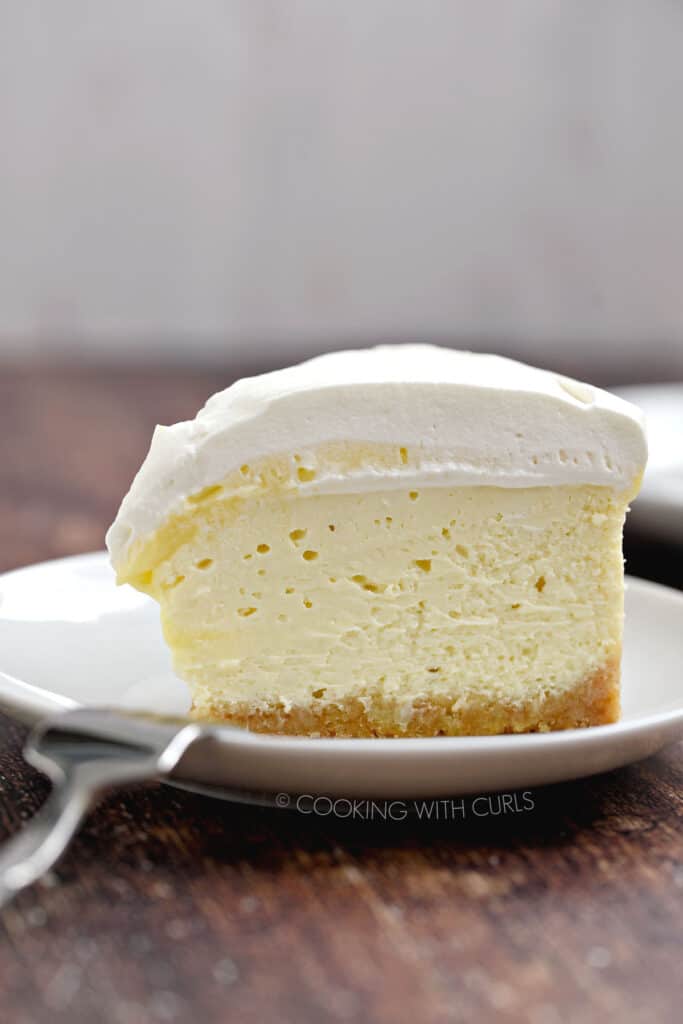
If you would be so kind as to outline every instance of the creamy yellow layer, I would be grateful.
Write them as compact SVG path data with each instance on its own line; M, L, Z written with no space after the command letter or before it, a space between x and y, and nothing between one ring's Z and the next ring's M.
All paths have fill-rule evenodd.
M301 491L311 468L290 472L274 461L201 493L134 552L133 560L120 576L159 600L165 637L171 648L177 672L191 684L196 710L227 700L298 708L375 691L405 701L406 721L415 696L449 697L455 707L483 697L510 703L564 692L620 655L623 606L621 533L628 496L597 485L526 488L464 487L378 490L366 493L313 494ZM403 449L393 455L401 464Z

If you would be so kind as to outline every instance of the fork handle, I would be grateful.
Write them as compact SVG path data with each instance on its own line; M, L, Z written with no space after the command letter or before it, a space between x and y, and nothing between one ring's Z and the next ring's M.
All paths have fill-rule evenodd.
M53 791L39 812L0 849L0 908L12 899L14 895L34 882L52 867L64 852L85 816L106 791L131 784L162 779L170 774L185 752L195 743L211 740L210 734L196 725L166 725L126 719L123 730L120 716L109 711L71 711L35 729L24 755L31 764L48 774L53 782ZM131 736L141 745L132 747L128 741Z
M85 783L79 772L74 772L62 782L57 783L43 806L23 829L5 843L0 853L0 907L4 906L17 893L30 885L52 868L64 852L88 812L97 801L99 793Z

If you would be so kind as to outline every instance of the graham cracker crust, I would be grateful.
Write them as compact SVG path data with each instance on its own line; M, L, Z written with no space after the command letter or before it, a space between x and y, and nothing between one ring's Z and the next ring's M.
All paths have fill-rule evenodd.
M561 695L547 694L521 704L470 700L466 706L454 706L452 697L445 695L415 697L411 716L406 722L404 702L388 699L380 691L370 691L362 698L352 697L336 702L316 701L307 707L293 706L288 710L280 703L263 708L252 706L245 702L223 702L194 706L193 713L196 717L229 723L255 732L322 737L381 737L385 738L490 735L512 733L545 732L607 724L617 721L620 713L619 688L620 662L614 659Z

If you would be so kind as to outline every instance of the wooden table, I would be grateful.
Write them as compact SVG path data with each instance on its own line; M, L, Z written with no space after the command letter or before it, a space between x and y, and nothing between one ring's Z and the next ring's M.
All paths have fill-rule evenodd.
M683 749L680 745L648 761L595 779L533 791L533 810L428 824L355 822L231 805L157 786L113 796L93 815L57 871L2 913L3 945L0 961L0 1020L9 1024L204 1022L465 1022L497 1020L535 1024L679 1021L683 1012ZM152 424L191 416L209 393L230 380L227 373L50 371L44 369L0 371L0 569L102 546L103 533L148 445ZM11 834L37 809L47 792L45 781L21 762L22 728L2 718L0 745L0 833ZM683 554L634 542L629 544L630 569L683 586Z

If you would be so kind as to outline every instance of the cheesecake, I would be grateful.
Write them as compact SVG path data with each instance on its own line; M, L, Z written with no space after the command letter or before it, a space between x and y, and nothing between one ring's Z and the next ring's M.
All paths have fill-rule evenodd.
M473 735L556 730L609 723L618 719L624 591L622 533L625 514L639 487L647 457L642 417L635 407L603 390L501 357L418 345L402 345L328 354L283 370L247 378L212 396L194 420L155 428L150 449L106 538L117 579L155 598L176 672L191 688L194 716L262 731L313 736L370 737Z

